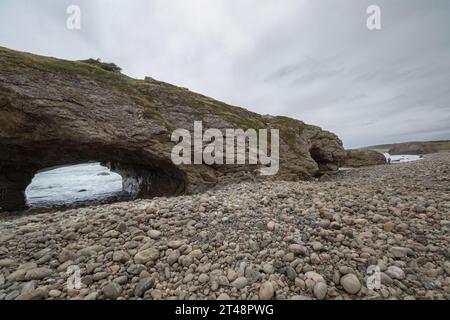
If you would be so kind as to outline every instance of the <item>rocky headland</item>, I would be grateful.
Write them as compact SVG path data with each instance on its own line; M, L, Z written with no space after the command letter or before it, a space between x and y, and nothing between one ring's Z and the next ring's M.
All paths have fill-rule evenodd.
M218 184L260 178L257 165L174 165L170 156L175 143L170 140L173 130L180 128L193 131L194 121L202 121L204 129L211 128L222 130L229 128L244 129L280 129L280 171L270 179L290 181L307 180L318 175L335 172L346 156L341 141L335 134L294 119L278 116L263 116L166 83L149 78L138 80L123 75L115 65L102 63L96 60L69 61L23 53L0 47L0 208L7 210L18 210L26 207L24 191L37 171L51 167L94 161L104 163L123 177L124 188L135 198L187 194L204 191Z
M427 154L434 153L438 152L438 150L432 143L428 142L404 142L406 143L401 143L393 145L389 150L388 153L392 155L422 155Z

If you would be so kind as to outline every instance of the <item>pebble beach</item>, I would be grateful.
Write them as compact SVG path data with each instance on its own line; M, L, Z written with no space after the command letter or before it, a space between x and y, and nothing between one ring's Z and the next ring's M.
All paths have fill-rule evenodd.
M0 300L43 299L77 299L84 300L107 299L251 299L303 300L308 299L450 299L450 152L428 155L419 161L341 171L327 181L302 182L252 182L229 185L195 195L124 202L29 215L13 216L3 215L0 221ZM376 270L375 277L367 269Z

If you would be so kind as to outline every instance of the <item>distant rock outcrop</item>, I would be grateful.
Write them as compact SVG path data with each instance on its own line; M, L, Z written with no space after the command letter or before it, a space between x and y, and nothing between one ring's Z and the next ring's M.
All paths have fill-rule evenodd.
M345 167L359 167L377 165L386 164L386 159L384 155L378 152L371 150L346 150L346 159L344 163Z
M438 151L431 143L425 142L405 142L407 143L402 143L396 144L389 149L389 154L394 155L420 155L434 153L438 152Z
M151 79L137 80L121 74L117 66L89 60L83 61L68 61L19 52L0 47L0 208L11 210L26 207L24 191L37 171L49 167L93 161L105 163L114 171L122 175L124 188L136 197L148 197L189 193L205 190L221 182L260 178L257 174L258 165L174 165L170 156L174 144L170 138L174 128L183 128L192 131L194 121L203 121L203 128L240 128L244 129L276 128L280 129L280 169L277 175L267 179L298 180L336 171L346 155L340 140L335 134L290 118L263 116L166 83Z

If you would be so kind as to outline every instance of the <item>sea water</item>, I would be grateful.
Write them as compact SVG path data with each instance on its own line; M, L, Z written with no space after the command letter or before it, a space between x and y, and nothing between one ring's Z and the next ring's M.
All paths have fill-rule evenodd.
M419 160L423 159L423 157L418 155L391 155L388 153L384 153L384 155L386 158L386 159L390 158L391 159L391 163L397 163L410 162Z
M103 203L118 197L123 196L122 189L122 177L97 163L82 164L62 167L37 173L26 190L26 194L28 205L32 208L68 206L75 206L82 205L86 203Z

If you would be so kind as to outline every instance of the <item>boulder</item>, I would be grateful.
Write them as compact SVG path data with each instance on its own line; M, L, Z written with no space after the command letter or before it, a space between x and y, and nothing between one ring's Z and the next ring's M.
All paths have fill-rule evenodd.
M384 155L378 152L371 150L364 150L346 150L346 157L344 163L344 167L358 167L378 165L384 164L386 163L386 159Z
M392 155L422 155L427 154L439 152L438 151L431 143L427 142L407 142L405 143L401 143L393 145L389 150L388 153Z
M239 107L235 107L185 89L149 78L145 80L134 79L121 74L118 66L90 61L68 61L20 52L0 47L0 210L13 210L26 208L24 191L37 172L51 167L95 161L103 163L123 177L123 189L134 198L148 198L156 196L169 196L204 191L218 184L251 179L263 179L304 180L327 173L336 172L345 155L341 140L335 134L294 119L278 116L263 116ZM244 129L280 129L280 160L278 173L273 176L259 176L260 165L209 165L205 163L197 165L174 164L171 159L171 152L176 143L171 141L172 132L178 128L193 131L194 121L202 121L203 129L216 128L224 133L227 128Z

